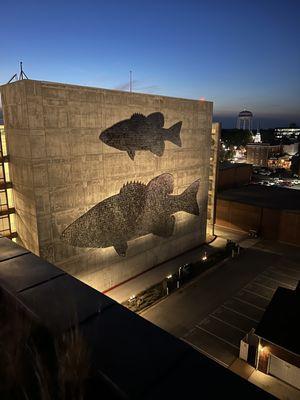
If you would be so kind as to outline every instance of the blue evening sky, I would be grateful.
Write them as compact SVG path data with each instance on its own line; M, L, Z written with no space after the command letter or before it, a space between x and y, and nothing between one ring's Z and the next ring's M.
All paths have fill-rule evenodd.
M214 102L215 120L222 120L228 127L234 124L236 114L243 108L250 109L263 126L285 125L291 122L300 123L300 0L250 0L246 1L228 0L163 0L55 1L5 1L1 2L0 46L0 84L6 83L17 70L19 60L23 60L25 71L30 78L108 88L128 90L129 70L133 70L134 91L197 99L203 97Z

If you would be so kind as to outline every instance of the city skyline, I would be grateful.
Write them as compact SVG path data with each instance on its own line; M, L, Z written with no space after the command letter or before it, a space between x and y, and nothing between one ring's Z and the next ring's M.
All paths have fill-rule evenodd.
M300 30L297 22L300 15L300 5L295 1L278 2L254 1L249 4L242 4L237 1L203 3L194 1L183 2L177 1L160 3L154 0L151 4L132 0L127 2L114 1L109 3L81 2L74 4L53 2L49 5L29 1L24 5L18 1L13 14L7 5L2 6L3 15L7 16L2 22L0 29L3 40L1 58L0 83L4 84L17 72L19 60L24 62L24 70L31 79L60 82L122 90L129 90L129 71L133 70L133 91L184 98L199 99L203 98L214 102L214 119L222 122L224 127L235 127L237 113L246 107L254 113L254 129L258 125L262 128L282 126L292 123L300 124L300 82L298 74L300 67L300 57L296 50L300 44Z

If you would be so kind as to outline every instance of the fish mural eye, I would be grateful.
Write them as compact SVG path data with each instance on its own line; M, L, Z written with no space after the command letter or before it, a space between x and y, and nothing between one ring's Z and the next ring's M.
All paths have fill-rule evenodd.
M158 111L147 116L137 113L132 115L130 119L123 120L106 129L100 134L99 139L107 145L108 145L122 151L126 151L131 159L134 160L136 151L142 150L149 151L158 156L162 156L165 148L165 141L167 140L180 147L182 146L180 135L182 125L182 121L179 121L169 128L164 128L164 115Z
M175 220L174 214L180 211L199 216L199 209L197 201L197 196L200 180L195 180L181 195L173 195L174 185L174 179L171 174L165 173L152 179L147 185L140 182L130 182L125 184L116 195L109 197L97 204L69 225L61 234L62 240L75 247L92 248L104 248L113 246L118 255L124 257L127 251L129 241L151 233L161 237L170 237L174 234Z

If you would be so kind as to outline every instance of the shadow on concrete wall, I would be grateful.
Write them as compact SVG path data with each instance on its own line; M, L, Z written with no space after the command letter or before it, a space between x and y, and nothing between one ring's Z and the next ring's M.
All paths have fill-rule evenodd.
M158 156L162 156L164 152L166 140L170 141L181 148L180 130L181 132L182 121L178 122L168 129L163 128L164 124L164 117L162 113L157 112L149 115L147 117L141 114L133 114L130 119L123 120L115 124L101 133L99 138L106 144L122 151L126 151L131 159L134 160L136 150L148 150Z

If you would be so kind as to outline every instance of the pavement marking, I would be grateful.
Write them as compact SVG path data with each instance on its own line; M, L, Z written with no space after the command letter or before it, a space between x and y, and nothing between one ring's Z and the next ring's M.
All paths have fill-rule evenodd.
M248 289L247 290L247 285L246 287L242 289L244 291L254 295L262 298L269 301L272 299L267 297L266 297L262 295L252 291ZM240 294L240 293L241 292L237 293Z
M191 342L187 340L182 337L180 338L185 342L190 345L197 350L197 351L202 353L216 362L217 362L228 369L229 365L225 363L213 356L209 353L201 348L202 347L197 346Z
M234 297L232 298L238 301L246 304L258 309L262 311L265 311L265 309L255 305L244 300L242 300L236 297Z
M259 246L254 245L254 247L253 245L254 249L264 252L273 254L279 256L283 256L284 254L280 252L276 252L272 250L266 249L268 248L263 248Z
M285 283L276 279L272 278L267 275L262 275L265 273L263 273L260 275L267 279L271 280L279 284L280 285L284 285L289 288L291 289L295 289L295 287L291 286L293 285L287 284Z
M246 318L257 323L260 321L254 319L254 318L248 316L242 313L232 309L229 307L224 305L220 306L222 307L241 316Z
M295 272L299 274L300 272L300 270L298 270L288 267L284 266L284 267L273 266L270 268L279 268L283 269L281 268L289 270L293 272Z
M272 268L267 269L274 273L278 275L280 275L286 277L290 279L297 280L297 278L293 277L292 277L289 275L285 274L281 272L277 272L279 271L275 270L275 267L270 267Z
M239 350L239 347L231 343L215 334L209 331L202 327L198 326L196 327L201 330L202 330L208 334L215 337L225 343L233 347L238 350Z
M215 319L222 323L223 323L233 328L242 332L242 333L246 333L248 332L231 324L217 317L212 314L210 314L210 317Z
M252 282L255 283L255 284L267 289L272 290L275 292L277 290L273 288L272 287L268 286L265 285L260 283L261 282L258 282L255 280ZM255 279L257 279L256 277Z
M192 328L181 337L185 337L192 333L196 330L196 327L195 326Z

